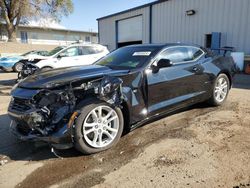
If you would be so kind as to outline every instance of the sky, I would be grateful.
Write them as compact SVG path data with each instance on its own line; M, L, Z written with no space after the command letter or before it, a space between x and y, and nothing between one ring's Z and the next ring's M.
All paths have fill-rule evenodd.
M98 29L98 25L96 19L105 16L131 8L138 6L155 1L156 0L73 0L74 6L74 11L71 15L67 17L63 17L60 24L68 29L74 30L93 31L97 31Z

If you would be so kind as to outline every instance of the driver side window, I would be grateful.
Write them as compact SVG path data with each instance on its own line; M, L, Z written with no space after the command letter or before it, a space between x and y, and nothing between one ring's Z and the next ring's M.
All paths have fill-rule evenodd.
M176 63L185 62L193 60L192 55L189 51L187 47L175 47L167 49L165 51L161 53L160 58L163 59L169 59L171 62Z
M194 47L175 47L167 49L161 53L160 58L161 59L169 59L171 62L179 64L177 63L180 63L193 61L195 60L202 56L204 53L201 49Z

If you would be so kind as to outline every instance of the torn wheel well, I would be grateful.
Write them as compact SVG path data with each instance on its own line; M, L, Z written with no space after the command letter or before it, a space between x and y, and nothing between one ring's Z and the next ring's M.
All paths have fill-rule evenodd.
M125 102L121 103L122 108L121 108L123 115L124 122L124 126L123 135L128 134L126 133L130 132L130 115L128 106L126 102L124 101Z
M232 86L232 78L229 72L227 71L221 71L218 75L219 77L220 74L224 74L228 77L230 84L230 89Z

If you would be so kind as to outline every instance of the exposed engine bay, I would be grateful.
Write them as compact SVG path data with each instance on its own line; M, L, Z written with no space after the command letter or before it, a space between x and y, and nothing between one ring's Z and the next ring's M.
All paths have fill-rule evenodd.
M84 82L81 80L73 81L68 84L63 86L59 86L54 89L44 89L40 90L37 94L33 96L31 100L24 102L30 107L26 111L26 116L24 116L17 126L18 131L23 135L27 136L32 135L41 136L41 137L50 135L57 131L64 126L69 124L71 120L72 115L78 110L77 107L80 102L90 97L94 97L106 102L112 105L117 106L121 104L122 100L122 81L120 78L108 76L103 77L95 80ZM19 108L17 106L20 99L14 98L10 105L9 110L10 112ZM80 112L76 113L79 114Z
M29 117L27 123L30 127L31 130L37 131L41 134L43 135L47 135L49 134L57 128L56 125L60 123L62 123L64 117L65 117L72 111L73 111L75 104L75 100L74 96L72 92L58 91L42 90L41 92L34 96L31 102L34 106L34 111L31 112Z

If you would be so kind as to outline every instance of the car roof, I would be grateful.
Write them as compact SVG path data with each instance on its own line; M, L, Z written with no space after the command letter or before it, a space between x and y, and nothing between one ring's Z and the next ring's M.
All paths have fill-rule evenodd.
M195 44L179 43L168 43L156 44L152 43L154 44L139 44L127 46L125 47L139 47L137 48L141 47L145 47L143 48L147 47L160 48L172 47L179 46L188 46L192 47L203 48L200 46Z
M104 46L99 44L87 43L74 43L76 44L71 44L66 47L79 46L85 46L98 47L106 47Z

